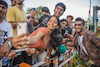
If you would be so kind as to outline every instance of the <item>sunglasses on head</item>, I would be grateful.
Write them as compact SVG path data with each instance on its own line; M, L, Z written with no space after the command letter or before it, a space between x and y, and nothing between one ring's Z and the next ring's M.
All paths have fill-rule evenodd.
M37 10L34 8L30 9L33 10Z

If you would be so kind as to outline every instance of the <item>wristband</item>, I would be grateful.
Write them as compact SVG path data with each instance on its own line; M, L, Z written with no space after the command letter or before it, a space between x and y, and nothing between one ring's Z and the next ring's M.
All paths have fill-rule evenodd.
M7 41L7 42L9 45L10 50L12 47L12 45L10 41Z
M11 48L11 46L12 46L10 41L7 41L7 42Z
M37 52L36 50L38 56L39 53L38 50Z
M48 55L46 58L49 59Z

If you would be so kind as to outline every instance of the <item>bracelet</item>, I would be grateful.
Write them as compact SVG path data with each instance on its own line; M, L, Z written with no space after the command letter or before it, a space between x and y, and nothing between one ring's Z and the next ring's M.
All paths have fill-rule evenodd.
M7 41L7 43L10 45L8 46L12 46L10 41Z
M10 50L12 47L12 45L10 41L7 41L7 42L9 45Z
M39 51L36 51L38 56L39 52Z
M46 58L49 59L48 55Z

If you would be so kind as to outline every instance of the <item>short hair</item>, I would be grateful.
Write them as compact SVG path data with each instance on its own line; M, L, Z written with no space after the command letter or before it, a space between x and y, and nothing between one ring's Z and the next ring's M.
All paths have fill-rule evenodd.
M1 0L0 0L0 4L4 5L4 7L5 5L7 9L8 7L8 5L5 1Z
M49 13L49 8L47 7L42 7L42 11Z
M61 18L60 23L64 21L66 21L68 26L68 22L66 19L62 19Z
M71 17L73 21L74 17L71 15L69 15L65 18Z
M62 3L60 2L56 4L55 8L55 10L57 6L61 6L64 10L63 12L66 10L66 6Z
M75 23L77 21L82 21L82 24L85 25L85 23L84 19L83 19L79 17L75 19Z

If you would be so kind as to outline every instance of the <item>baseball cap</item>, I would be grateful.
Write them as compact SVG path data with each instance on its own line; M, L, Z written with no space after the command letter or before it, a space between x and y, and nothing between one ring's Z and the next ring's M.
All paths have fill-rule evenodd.
M74 17L72 15L68 15L67 17L71 17L73 21Z

